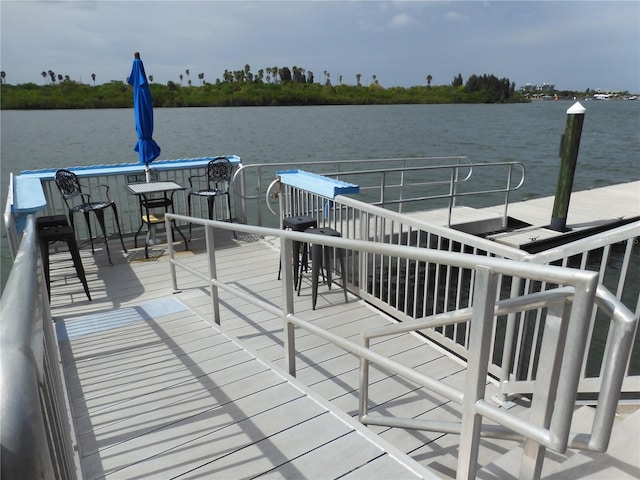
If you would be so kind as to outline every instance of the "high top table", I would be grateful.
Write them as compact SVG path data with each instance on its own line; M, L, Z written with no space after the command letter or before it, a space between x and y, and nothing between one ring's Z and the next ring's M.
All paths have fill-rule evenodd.
M157 182L134 183L126 185L127 190L138 197L141 219L141 223L134 237L134 246L137 247L137 237L146 222L148 226L148 232L145 242L145 258L148 258L148 249L150 236L156 224L164 221L164 213L173 213L173 197L176 191L183 190L186 188L172 181L159 181ZM172 230L175 228L185 242L185 250L188 250L188 243L186 238L177 225L172 220L171 225ZM163 213L157 216L152 214L150 210L159 208L165 209Z

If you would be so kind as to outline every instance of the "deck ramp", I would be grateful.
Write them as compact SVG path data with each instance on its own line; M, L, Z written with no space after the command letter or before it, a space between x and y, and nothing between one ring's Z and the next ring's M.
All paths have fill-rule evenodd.
M282 319L226 292L220 292L222 327L213 325L211 299L205 283L183 272L178 274L179 294L171 289L165 245L155 245L147 261L140 249L113 253L114 265L110 267L99 245L93 257L87 247L81 251L93 300L88 302L65 251L53 257L51 310L57 325L81 452L90 478L211 477L236 478L244 476L334 478L411 478L415 474L428 478L455 478L459 439L457 435L382 427L365 428L357 422L358 359L306 332L296 330L297 378L283 373L284 357ZM237 237L215 233L218 277L242 290L255 292L262 299L279 305L283 283L277 280L279 254L272 241L246 235ZM370 413L427 419L460 420L459 409L452 403L375 366L371 371ZM311 308L309 280L305 277L300 296L296 296L295 311L301 317L356 342L362 329L394 321L351 294L346 304L341 289L320 289L317 310ZM458 387L465 383L465 365L413 334L375 340L372 349ZM207 262L202 238L196 230L188 252L176 243L179 258L193 267L206 272ZM484 467L517 447L517 442L481 440L479 463ZM354 458L354 465L342 466L343 457ZM350 443L364 445L350 454ZM251 475L243 468L256 469ZM489 394L496 392L489 384Z
M84 478L252 478L262 476L273 478L401 478L438 478L395 448L325 402L293 379L262 362L219 329L206 323L174 297L112 311L86 315L58 324L61 351L79 443Z

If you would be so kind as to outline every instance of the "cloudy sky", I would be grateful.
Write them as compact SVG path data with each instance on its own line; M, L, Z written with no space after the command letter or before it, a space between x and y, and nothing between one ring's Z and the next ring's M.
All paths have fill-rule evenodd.
M0 62L8 83L44 82L40 72L51 70L79 82L92 83L91 75L96 74L96 84L115 80L126 81L134 51L140 51L147 72L156 82L179 81L189 68L191 81L198 84L198 73L203 73L206 81L213 82L227 70L238 70L249 64L253 73L268 67L296 66L314 72L316 83L324 78L323 72L328 72L333 83L355 84L357 73L367 85L374 74L382 87L424 85L429 74L434 85L449 84L459 72L465 81L472 74L492 74L515 81L518 86L548 82L560 89L578 90L595 89L640 92L640 1L441 1L271 1L267 0L133 1L58 1L0 0L1 51Z

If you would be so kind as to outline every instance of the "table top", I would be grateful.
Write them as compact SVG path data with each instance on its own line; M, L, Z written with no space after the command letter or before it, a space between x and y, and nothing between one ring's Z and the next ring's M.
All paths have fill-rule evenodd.
M127 190L132 193L136 195L142 195L152 193L171 192L169 191L181 190L185 188L178 184L172 181L160 181L158 182L149 182L130 184L126 185Z

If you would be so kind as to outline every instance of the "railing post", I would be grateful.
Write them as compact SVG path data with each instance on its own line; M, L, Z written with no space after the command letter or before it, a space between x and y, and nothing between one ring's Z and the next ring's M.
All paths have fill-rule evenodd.
M293 242L281 235L280 240L280 256L282 280L282 288L283 310L282 308L285 357L285 368L290 375L296 377L295 340L295 326L289 319L289 315L294 314L294 292L296 287L293 283ZM282 230L283 222L285 196L279 187L280 195L279 194L280 227Z
M234 190L234 202L236 210L236 223L247 223L246 193L246 178L242 166L240 166L234 175L232 183ZM236 178L240 179L236 182Z
M557 302L549 305L544 327L543 338L540 353L535 385L529 419L535 425L545 428L549 428L550 421L556 396L556 387L561 367L567 328L569 308L565 302ZM524 443L522 464L519 478L523 480L540 478L545 455L546 447L528 439Z
M512 176L513 165L509 163L508 168L508 174L506 191L505 196L505 201L503 217L502 222L502 228L506 230L508 223L508 208L511 188Z
M489 358L496 296L498 275L485 266L478 266L476 272L474 290L473 311L471 319L469 358L467 364L466 385L462 405L462 419L456 480L474 479L477 466L480 437L482 422L482 416L476 413L475 404L480 400L484 399Z
M501 388L508 383L511 375L512 365L512 358L514 349L514 345L516 337L516 327L517 313L510 313L507 317L507 322L505 330L503 353L499 380ZM510 294L510 298L515 298L521 295L520 294L522 279L518 277L513 277ZM500 393L499 403L504 404L509 401L508 397L505 393Z
M175 293L179 291L177 283L177 280L175 264L173 263L174 255L173 238L173 234L171 220L165 218L165 230L167 237L168 255L170 260L169 264L170 268L170 273L172 281L172 286ZM151 225L148 227L151 228Z
M217 274L215 254L214 229L209 225L205 225L205 236L209 270L209 278L212 279L217 278ZM214 320L216 324L220 325L221 321L219 303L218 287L213 284L210 279L211 297Z
M457 168L453 167L451 170L450 181L449 197L448 216L447 227L451 227L452 212L455 202L457 190L456 185Z
M369 368L370 364L369 360L361 356L360 359L359 384L359 419L361 422L368 412L369 372ZM370 347L370 337L365 337L364 332L361 332L361 343L364 348L369 349Z

